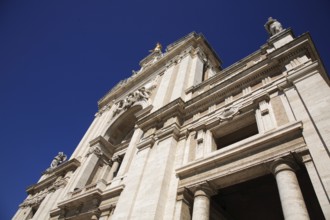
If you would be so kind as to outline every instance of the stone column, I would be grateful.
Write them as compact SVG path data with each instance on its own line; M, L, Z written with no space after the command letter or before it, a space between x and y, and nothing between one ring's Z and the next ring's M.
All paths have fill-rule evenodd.
M116 173L118 170L121 160L122 159L118 156L116 156L112 158L111 161L112 164L111 169L109 173L109 175L107 179L107 182L110 182L114 178Z
M194 202L193 209L192 220L209 220L210 214L210 198L214 193L214 192L209 186L205 184L206 185L203 184L196 189L194 196Z
M272 163L272 171L275 176L277 184L281 202L284 218L287 220L308 220L309 218L308 212L302 195L301 190L294 169L297 165L292 161L288 159L281 159L283 158L276 160Z

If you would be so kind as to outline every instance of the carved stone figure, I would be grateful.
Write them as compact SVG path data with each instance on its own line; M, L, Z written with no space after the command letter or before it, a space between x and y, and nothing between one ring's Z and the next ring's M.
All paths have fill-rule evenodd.
M51 163L50 168L54 168L58 166L65 161L66 161L67 157L63 152L59 152L57 156L55 156Z
M153 53L154 52L161 52L162 48L162 46L158 41L154 49L148 51L151 52Z
M270 16L267 22L264 26L265 26L265 28L269 34L270 36L274 36L276 34L281 32L282 30L283 32L283 28L281 24L281 23L271 17Z
M148 100L148 99L150 95L150 91L148 91L145 87L141 87L143 88L138 89L135 93L137 100Z
M148 100L150 95L150 91L144 87L141 87L141 88L131 93L129 93L125 99L121 100L116 104L116 108L113 113L113 117L121 112L121 111L129 109L135 102L142 100Z

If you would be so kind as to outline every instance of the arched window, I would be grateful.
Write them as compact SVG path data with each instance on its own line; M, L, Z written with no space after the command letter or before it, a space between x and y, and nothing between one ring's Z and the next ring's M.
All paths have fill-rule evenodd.
M105 135L105 139L109 141L111 144L115 146L122 143L126 142L130 140L134 132L134 128L137 120L135 113L136 113L142 109L142 106L138 105L134 106L130 108L116 119L107 131Z

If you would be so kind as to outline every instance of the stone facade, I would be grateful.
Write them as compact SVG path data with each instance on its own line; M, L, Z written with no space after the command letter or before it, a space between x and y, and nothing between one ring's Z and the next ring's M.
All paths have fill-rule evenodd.
M32 219L70 219L74 220L97 219L101 220L140 219L175 219L179 220L236 219L330 219L330 157L330 90L328 77L309 34L295 37L290 29L284 29L277 20L270 18L265 27L270 36L267 42L257 51L227 68L222 69L220 59L202 35L192 33L168 46L163 53L160 44L140 63L141 69L133 72L131 77L122 81L105 95L98 103L99 109L93 122L70 158L54 160L38 182L27 189L28 197L20 206L13 219L21 220Z

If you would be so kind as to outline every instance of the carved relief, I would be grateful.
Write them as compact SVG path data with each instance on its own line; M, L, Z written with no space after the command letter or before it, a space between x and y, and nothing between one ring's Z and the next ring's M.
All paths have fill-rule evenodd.
M116 103L116 107L113 114L113 117L120 113L120 112L124 111L128 109L138 101L147 101L149 98L151 93L149 89L146 89L146 87L141 87L141 88L133 92L128 94L124 99Z
M36 194L30 198L26 199L20 206L21 207L31 207L39 205L47 195L49 193L48 190L46 191L40 192Z
M56 191L57 189L65 187L68 182L69 177L65 177L59 176L56 181L51 184L48 188L43 190L44 191L40 191L32 196L32 197L26 199L20 206L21 207L31 207L39 205L49 193Z
M68 182L69 177L65 177L65 178L61 176L57 178L57 179L53 184L53 188L56 190L60 188L64 188Z
M89 149L88 153L86 154L86 158L87 157L92 154L94 154L98 156L102 156L103 154L103 153L100 147L98 146L91 146Z
M233 118L235 115L239 114L239 108L242 106L240 105L233 105L231 106L226 108L220 112L218 116L221 121L229 120Z

